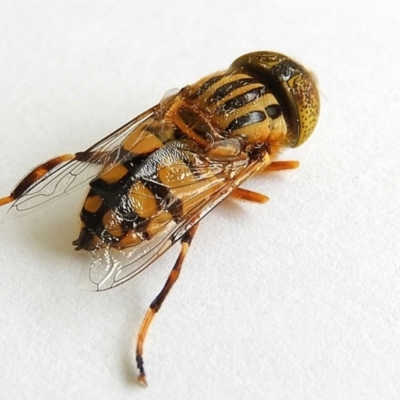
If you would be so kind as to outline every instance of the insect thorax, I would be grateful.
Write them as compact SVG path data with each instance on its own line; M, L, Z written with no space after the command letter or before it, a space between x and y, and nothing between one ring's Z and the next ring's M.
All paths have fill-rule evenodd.
M179 109L175 117L175 121L181 130L189 129L209 143L229 137L240 137L248 144L261 144L272 140L283 139L287 131L287 126L280 106L275 96L268 87L247 74L237 71L227 71L213 74L206 77L194 84L182 89L180 94L182 98Z

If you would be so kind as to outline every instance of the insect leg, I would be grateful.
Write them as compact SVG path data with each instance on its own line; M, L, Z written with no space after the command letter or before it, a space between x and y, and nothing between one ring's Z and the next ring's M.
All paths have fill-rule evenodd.
M23 178L10 195L2 198L0 198L0 206L7 204L15 200L20 196L31 186L40 179L46 174L54 168L63 163L74 159L76 154L66 154L52 159L42 164L37 167Z
M270 200L268 197L262 194L245 189L241 188L237 188L231 193L230 197L235 199L253 202L260 203L265 203ZM297 168L299 165L299 161L275 161L271 163L266 167L258 173L266 173L270 172Z
M103 163L105 158L109 154L98 152L96 153L89 151L79 152L75 154L66 154L53 158L38 166L25 176L14 189L9 196L0 198L0 207L16 200L28 189L46 175L61 164L74 160L82 162L99 163Z
M253 202L259 203L263 204L269 201L268 197L262 194L245 189L241 188L237 188L231 193L230 197L234 198L235 199Z
M183 262L189 248L198 226L196 223L182 238L181 241L181 250L173 268L170 273L166 282L163 288L156 298L152 302L142 322L138 335L136 351L136 357L137 367L139 370L139 374L138 381L147 386L146 375L144 370L143 349L144 341L149 327L155 314L158 312L163 302L174 284L178 279Z
M265 173L270 172L283 170L294 169L298 168L300 162L296 161L275 161L270 164L264 169L259 172L261 173Z

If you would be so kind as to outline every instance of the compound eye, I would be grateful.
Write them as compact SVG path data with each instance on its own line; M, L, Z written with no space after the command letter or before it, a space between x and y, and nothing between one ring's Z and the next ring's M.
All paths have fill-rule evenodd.
M292 98L294 108L293 113L297 115L297 127L293 127L288 138L290 146L295 147L299 146L307 140L314 130L318 121L320 106L319 95L316 83L315 77L301 66L297 64L297 68L293 69L291 77L287 80L283 82Z
M234 70L239 69L248 74L256 78L267 87L271 89L279 102L280 108L272 108L266 111L271 118L278 112L282 112L285 119L288 125L288 133L286 139L287 145L291 147L297 147L306 141L313 131L317 123L318 119L320 106L318 90L315 77L301 65L288 57L279 53L271 52L253 52L240 57L232 63L230 69Z

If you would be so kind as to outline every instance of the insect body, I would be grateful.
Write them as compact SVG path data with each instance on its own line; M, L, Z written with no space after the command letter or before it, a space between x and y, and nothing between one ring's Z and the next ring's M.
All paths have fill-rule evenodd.
M183 261L199 222L208 212L229 196L262 203L268 200L266 196L240 188L241 183L256 174L275 170L295 168L299 163L292 161L273 161L283 147L295 147L303 143L314 130L319 115L319 98L314 77L298 63L283 55L272 52L255 52L239 57L227 70L210 75L168 97L85 151L57 157L37 167L23 179L9 196L0 199L0 206L13 202L12 210L21 212L28 211L58 198L87 183L89 190L80 215L81 227L79 236L73 243L76 249L91 251L92 257L89 277L98 291L117 286L133 277L149 265L176 242L181 241L181 252L163 289L150 306L139 332L136 358L141 382L146 383L143 365L143 344L150 323L178 276Z

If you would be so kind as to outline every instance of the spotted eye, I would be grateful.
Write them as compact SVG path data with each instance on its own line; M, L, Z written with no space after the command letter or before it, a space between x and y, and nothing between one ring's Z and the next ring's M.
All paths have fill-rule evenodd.
M271 105L267 107L266 112L271 119L276 118L282 113L288 125L288 133L286 139L288 147L297 147L306 141L313 131L318 120L320 105L318 92L315 77L301 65L284 55L273 52L253 52L240 57L233 62L230 68L232 70L240 70L257 79L267 87L270 88L276 97L279 105Z

